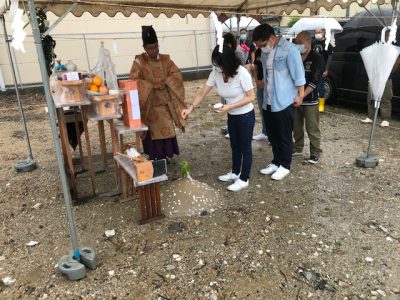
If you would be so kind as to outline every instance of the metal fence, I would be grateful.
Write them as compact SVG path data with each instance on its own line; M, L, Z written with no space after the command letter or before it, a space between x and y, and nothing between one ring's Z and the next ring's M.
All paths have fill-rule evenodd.
M58 59L65 63L70 59L77 65L80 70L90 70L94 68L96 64L100 42L104 42L104 46L109 50L113 61L116 67L116 71L119 76L128 75L135 56L143 52L141 32L100 32L96 33L75 33L55 34L51 35L57 44L55 50ZM157 32L160 46L160 53L169 54L173 61L184 71L199 71L203 69L208 69L211 64L211 53L215 43L214 33L207 30L192 30L160 31ZM34 44L32 36L28 35L25 44L26 54L13 51L14 64L17 75L18 83L21 88L41 85L40 73ZM5 52L6 46L4 40L2 35L0 45L0 66L7 86L12 86L10 65Z

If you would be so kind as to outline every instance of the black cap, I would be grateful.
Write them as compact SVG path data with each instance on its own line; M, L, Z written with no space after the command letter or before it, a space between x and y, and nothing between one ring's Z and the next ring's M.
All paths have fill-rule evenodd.
M142 26L142 35L143 45L153 44L157 42L158 42L156 33L152 26Z

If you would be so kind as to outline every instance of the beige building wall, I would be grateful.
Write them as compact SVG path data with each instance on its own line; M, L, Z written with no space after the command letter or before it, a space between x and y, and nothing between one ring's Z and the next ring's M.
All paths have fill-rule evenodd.
M111 56L116 67L117 74L124 74L129 73L135 55L143 52L141 34L141 25L153 25L158 35L161 53L170 54L175 63L181 68L190 68L210 65L211 47L210 21L208 17L200 16L196 18L189 16L182 18L176 15L170 19L161 14L157 19L149 14L144 19L133 13L129 18L119 14L112 18L103 13L96 17L86 13L81 17L74 17L71 13L59 24L51 34L57 43L55 50L57 58L65 62L72 60L82 70L93 69L96 64L98 49L102 40L106 48L110 50ZM33 38L28 36L24 44L27 53L16 52L19 72L22 83L26 84L40 82L41 78ZM0 40L0 65L6 85L12 85L12 77L3 35ZM48 12L48 19L51 24L58 18L53 14ZM11 34L11 20L7 20L8 33ZM32 33L30 26L25 29L28 34Z
M298 17L303 18L301 17L306 17L310 16L310 11L309 9L305 9L303 13L300 13L296 10L289 14L283 13L282 15L282 19L280 25L280 26L284 27L289 25L288 24L293 17Z

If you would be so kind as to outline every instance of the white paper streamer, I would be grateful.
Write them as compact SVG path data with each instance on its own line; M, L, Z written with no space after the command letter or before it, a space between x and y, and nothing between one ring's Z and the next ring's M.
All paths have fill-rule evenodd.
M382 30L381 35L381 42L384 43L391 44L396 42L397 26L397 16L393 21L391 26L384 27ZM388 39L387 43L385 37L387 30L390 30Z
M222 35L223 33L222 29L222 25L219 21L216 14L213 12L212 11L211 16L216 30L217 44L219 47L219 52L222 53L223 51L223 45L224 39Z
M9 13L11 17L14 17L16 13L18 8L18 4L19 0L12 0L11 2L10 9L10 13Z
M14 18L12 22L11 27L13 31L12 37L12 41L10 45L17 50L26 53L23 43L27 34L23 29L25 23L22 19L23 14L24 12L23 10L18 8L15 14Z

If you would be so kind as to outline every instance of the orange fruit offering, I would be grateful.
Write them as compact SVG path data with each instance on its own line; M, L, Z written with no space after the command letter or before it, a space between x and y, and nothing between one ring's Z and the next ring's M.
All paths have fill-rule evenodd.
M99 92L99 87L97 85L93 84L89 84L88 90L89 89L91 91L95 92Z
M109 92L109 90L107 86L103 85L102 84L99 88L99 92L103 94L106 94L106 96Z
M94 76L92 79L92 83L97 86L99 86L97 87L101 86L103 81L101 77L97 76Z

